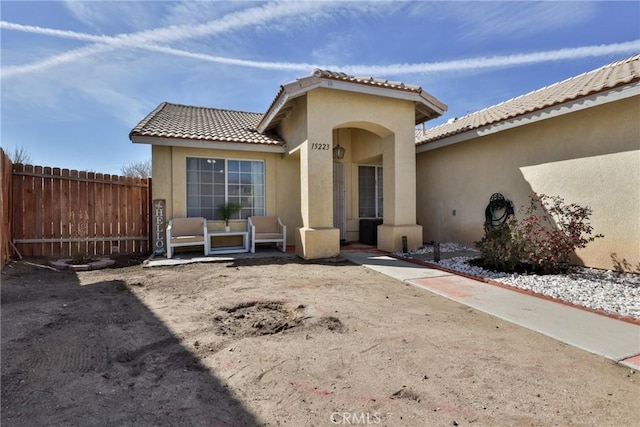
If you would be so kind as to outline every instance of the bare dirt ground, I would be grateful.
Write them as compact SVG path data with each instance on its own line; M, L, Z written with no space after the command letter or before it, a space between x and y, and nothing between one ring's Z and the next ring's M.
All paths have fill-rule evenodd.
M1 420L3 426L67 425L158 426L279 426L387 425L392 426L511 425L522 426L571 425L624 426L637 425L640 409L638 401L640 374L614 363L366 269L346 263L309 263L291 258L268 258L230 262L147 268L120 261L114 268L79 273L61 272L21 261L10 264L2 271L1 294L2 345Z

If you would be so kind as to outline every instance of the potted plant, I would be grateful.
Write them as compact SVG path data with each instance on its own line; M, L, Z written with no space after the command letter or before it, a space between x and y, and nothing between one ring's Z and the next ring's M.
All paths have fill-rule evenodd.
M240 211L240 205L235 203L224 203L218 207L218 213L225 222L225 233L230 231L229 223L229 219L236 213Z

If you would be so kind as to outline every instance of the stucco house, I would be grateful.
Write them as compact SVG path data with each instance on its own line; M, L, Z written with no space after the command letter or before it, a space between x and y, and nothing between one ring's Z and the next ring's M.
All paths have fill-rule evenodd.
M153 198L166 200L166 217L205 216L211 230L222 229L215 207L228 200L243 205L231 227L245 230L248 215L278 215L290 229L288 245L295 245L297 255L308 260L339 255L341 241L361 241L364 229L377 231L375 242L380 250L393 251L416 248L429 241L456 241L470 245L482 237L485 208L492 193L501 192L517 206L526 203L531 192L552 194L593 208L592 222L597 232L606 235L578 253L576 261L595 267L612 268L612 255L635 266L640 260L640 54L425 130L424 123L443 114L448 107L418 86L321 70L281 86L265 114L162 103L130 132L131 142L152 144Z

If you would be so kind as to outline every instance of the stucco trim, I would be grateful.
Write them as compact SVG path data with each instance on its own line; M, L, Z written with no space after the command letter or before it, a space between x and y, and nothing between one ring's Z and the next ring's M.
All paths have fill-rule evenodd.
M264 152L273 153L279 153L283 154L287 152L286 147L281 145L267 145L255 143L216 142L208 141L201 141L188 139L170 138L151 137L143 136L132 136L132 143L152 144L151 145L192 148L214 149L236 151Z
M477 138L497 133L503 131L571 113L640 95L640 82L636 82L632 84L623 86L553 106L527 114L489 125L443 138L433 142L417 145L416 152L421 153Z
M371 95L411 101L424 104L439 116L443 114L446 110L445 106L436 101L431 97L425 96L423 90L421 93L404 91L395 89L378 87L332 80L324 80L320 83L320 87Z

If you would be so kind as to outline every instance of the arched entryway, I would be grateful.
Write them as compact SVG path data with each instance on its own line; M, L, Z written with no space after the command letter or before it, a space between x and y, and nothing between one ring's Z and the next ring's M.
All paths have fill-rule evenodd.
M397 141L396 133L379 124L365 121L350 121L336 125L333 130L333 226L340 230L340 239L350 242L359 241L376 245L381 249L391 251L402 249L402 237L406 236L415 248L422 244L421 228L415 224L415 202L410 199L415 187L415 161L412 142L408 149L397 148L397 144L407 144ZM337 158L338 150L338 146L345 153L341 158ZM409 201L399 199L399 197L409 198Z

